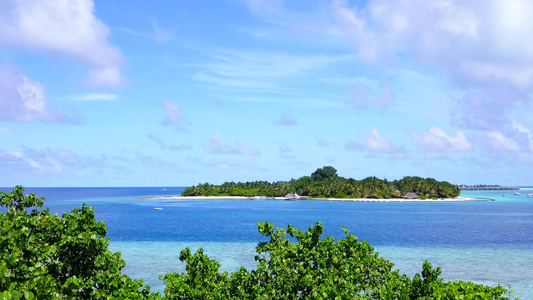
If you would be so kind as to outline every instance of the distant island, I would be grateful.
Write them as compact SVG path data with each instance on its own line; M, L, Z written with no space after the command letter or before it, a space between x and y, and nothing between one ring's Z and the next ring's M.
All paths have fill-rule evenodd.
M318 169L309 176L305 176L287 181L279 181L270 183L266 181L243 182L226 182L221 185L214 185L206 183L186 188L182 193L181 197L208 196L224 197L231 196L256 197L284 197L291 200L310 198L359 198L382 199L431 199L454 198L459 196L460 190L458 186L445 181L438 181L432 178L423 178L415 176L407 176L400 180L389 181L380 179L376 177L370 177L360 180L338 176L336 169L330 166L326 166Z

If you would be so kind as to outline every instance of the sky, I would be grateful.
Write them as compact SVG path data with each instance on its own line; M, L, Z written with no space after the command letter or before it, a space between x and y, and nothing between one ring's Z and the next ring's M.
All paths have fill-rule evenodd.
M308 175L322 166L334 166L340 176L359 179L371 176L391 180L409 176L431 177L457 184L533 185L533 38L533 2L525 0L367 0L198 0L194 1L86 0L1 0L0 11L0 186L186 186L206 182L217 184L227 181L286 180Z

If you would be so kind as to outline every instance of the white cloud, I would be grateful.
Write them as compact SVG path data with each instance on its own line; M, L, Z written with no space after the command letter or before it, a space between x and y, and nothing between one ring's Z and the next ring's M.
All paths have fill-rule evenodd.
M345 145L345 150L356 151L366 151L371 154L382 153L389 154L393 157L400 158L405 158L405 149L402 148L395 145L386 138L387 137L382 136L376 128L373 128L366 134L364 143L360 143L356 141L348 141Z
M117 100L118 96L119 95L113 94L86 94L82 95L73 95L66 98L68 98L79 101L113 101Z
M152 23L153 35L155 40L160 43L168 42L168 41L172 40L174 35L173 31L169 30L163 28L158 25L157 21L153 21Z
M380 135L379 131L377 129L373 128L369 133L367 133L365 140L367 148L372 151L389 153L395 151L395 148L391 142L386 138Z
M529 129L527 128L523 125L517 122L513 122L512 127L513 129L521 135L525 137L524 142L525 146L526 145L525 149L529 148L533 155L533 132Z
M218 165L218 167L220 170L224 170L224 171L228 170L232 169L231 168L228 164L222 163Z
M132 161L135 165L139 166L143 169L147 169L149 172L160 173L170 173L174 174L176 172L182 172L186 170L179 164L175 162L166 160L160 157L147 154L142 151L138 149L135 149L134 152L135 157Z
M79 155L71 151L62 149L54 149L48 148L39 150L23 147L22 151L6 151L0 150L0 165L2 169L15 171L26 170L33 172L44 173L77 173L83 169L91 169L100 171L101 169L110 167L110 162L106 156L92 157Z
M532 13L531 3L519 0L511 2L521 3L522 9L518 15L527 16L513 27L505 26L509 19L516 19L505 11L514 6L508 1L501 0L483 1L430 1L416 0L398 1L376 0L369 1L366 7L348 7L348 1L334 0L332 6L334 16L345 33L354 42L363 58L374 59L394 56L397 51L405 51L427 62L433 62L443 66L447 63L453 63L453 67L460 66L464 62L476 59L480 62L489 62L498 57L513 61L513 54L517 52L531 60L532 55L527 51L532 49L533 43L521 42L528 50L511 48L508 44L516 45L524 37L516 32L528 33L533 23L530 17ZM477 53L487 53L491 55L480 57ZM515 51L509 52L509 48Z
M464 127L479 130L493 130L510 122L502 114L506 109L521 101L532 101L526 96L533 91L533 40L523 38L533 34L533 2L525 0L488 0L461 1L457 0L437 1L413 0L396 1L384 0L369 0L365 6L350 6L347 0L333 0L332 5L332 14L340 31L354 44L361 58L372 63L385 63L394 61L399 54L412 58L414 62L422 63L437 68L453 83L467 91L464 97L459 99L460 111L456 112L456 117ZM480 109L472 110L474 97L478 99ZM501 122L482 121L496 118Z
M533 163L533 132L522 124L514 121L511 126L507 126L499 130L491 130L480 139L480 145L483 146L484 154L486 154L489 159L496 161L518 161L522 163L530 164Z
M237 142L237 144L239 148L241 153L245 155L250 155L255 156L259 155L259 151L257 149L253 149L249 147L243 143Z
M209 143L204 145L203 147L204 151L208 153L219 154L238 154L238 150L236 148L229 146L222 140L218 134L215 134L213 138Z
M8 151L0 150L0 164L3 170L9 170L10 168L23 169L39 169L41 165L32 159L24 157L22 153L17 151Z
M430 126L427 131L420 134L415 132L411 133L413 137L416 141L418 146L426 151L449 152L468 151L472 149L472 145L471 144L466 137L462 131L458 131L452 136L448 135L444 130L438 127L434 126Z
M165 113L165 118L163 122L164 125L179 124L183 122L183 119L180 112L180 106L176 104L169 101L164 101L163 104L164 109Z
M187 66L198 70L192 78L198 81L205 82L225 87L251 89L262 89L270 91L279 91L281 84L278 84L279 79L283 77L310 71L319 70L326 66L338 63L348 62L354 60L356 56L351 54L337 55L298 55L260 51L251 51L224 49L210 49L204 50L211 59L211 62L205 63L188 64Z
M344 42L351 42L361 59L374 66L383 67L384 73L399 62L404 66L422 67L444 78L458 89L450 100L459 102L453 118L457 125L470 129L488 131L500 130L512 122L505 113L519 103L533 101L528 95L533 94L533 40L524 38L533 34L533 2L526 0L478 0L466 1L454 0L436 1L414 0L376 0L362 1L334 0L308 5L304 11L286 1L267 2L250 0L246 2L250 10L264 21L272 25L269 30L283 35L306 34L308 42L315 42L322 46L326 42L342 47ZM356 89L357 94L348 103L357 108L371 108L371 100L365 92ZM394 90L385 85L378 99L378 107L385 108L392 102Z
M0 120L18 122L33 122L37 121L44 122L78 123L76 116L70 117L57 113L50 107L46 97L45 90L43 86L37 82L32 81L17 70L9 66L4 66L0 65Z
M518 151L520 150L520 146L512 139L505 136L500 132L498 131L490 131L487 136L489 137L490 143L493 148L497 150L512 151Z
M205 152L212 154L238 155L247 155L256 156L261 153L256 149L251 148L245 144L240 142L236 142L234 146L229 145L224 141L223 141L218 134L215 134L211 140L207 143L202 146Z
M373 63L392 62L400 55L438 68L448 74L452 80L461 84L473 85L478 88L491 85L498 82L517 88L529 89L533 81L533 40L523 39L533 33L533 2L526 0L475 0L469 1L453 0L437 1L415 0L381 0L357 1L335 0L308 6L305 11L297 9L287 1L275 1L249 0L246 3L250 10L258 15L262 20L277 26L286 32L297 32L304 31L321 44L329 38L343 38L349 40L356 48L360 58Z
M113 67L106 67L102 68L96 69L91 69L89 75L87 82L89 85L94 86L110 87L119 86L123 84L123 79L120 73L119 68Z
M152 39L157 42L162 43L167 42L173 39L174 33L172 30L165 29L159 26L157 21L151 21L152 32L141 31L126 27L117 27L116 29L122 32L136 36Z
M108 42L109 28L94 15L94 4L92 0L56 0L44 1L22 0L5 0L0 11L0 45L46 52L58 55L65 55L88 66L90 70L88 84L103 86L116 86L124 83L119 70L123 60L120 50Z
M153 141L159 145L161 150L166 150L168 149L173 151L177 151L188 150L192 148L192 147L193 146L181 144L183 145L170 145L161 138L153 134L149 134L148 133L147 138Z

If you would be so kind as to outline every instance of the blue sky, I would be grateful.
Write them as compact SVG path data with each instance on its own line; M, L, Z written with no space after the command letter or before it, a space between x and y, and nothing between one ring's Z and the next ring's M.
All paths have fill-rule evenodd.
M0 186L186 186L201 182L220 183L225 181L286 180L306 175L327 164L335 167L341 176L361 179L370 175L391 180L410 175L435 178L458 184L498 184L533 185L533 40L533 4L527 0L470 1L380 0L358 1L334 0L307 1L295 0L100 1L82 0L6 0L0 4Z

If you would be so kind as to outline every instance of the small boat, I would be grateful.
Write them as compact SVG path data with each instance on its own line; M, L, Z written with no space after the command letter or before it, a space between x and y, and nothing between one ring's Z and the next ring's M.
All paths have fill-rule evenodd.
M155 210L163 210L163 208L159 207L155 207Z
M528 194L527 195L528 198L533 198L533 193L530 193Z
M520 195L522 193L516 192L515 191L514 195Z

